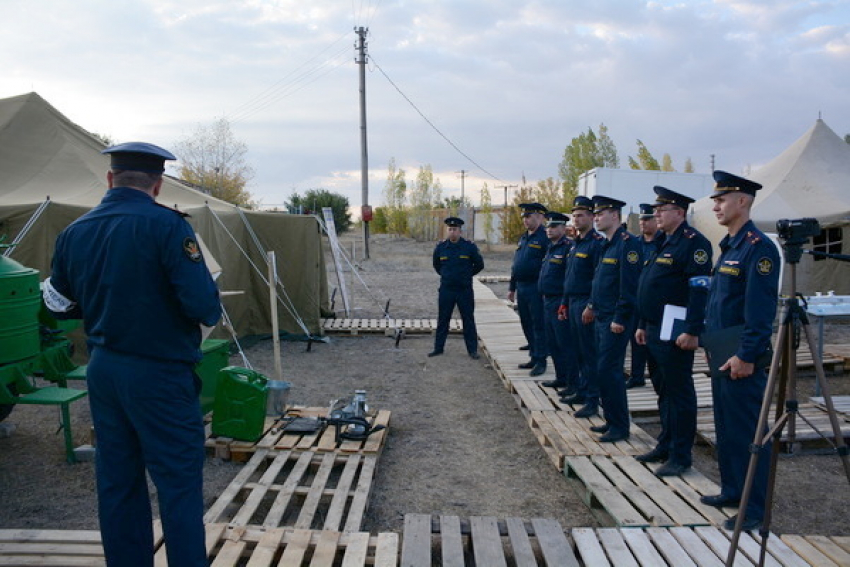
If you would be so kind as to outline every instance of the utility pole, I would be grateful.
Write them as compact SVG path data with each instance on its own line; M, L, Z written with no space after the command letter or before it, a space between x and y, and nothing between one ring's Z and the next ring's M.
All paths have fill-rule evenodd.
M508 189L511 188L515 188L518 186L516 185L504 185L502 186L494 186L494 188L503 188L504 190L504 207L507 208L508 202Z
M366 57L366 36L368 29L361 26L355 30L358 36L357 48L358 52L356 62L360 67L359 73L361 148L361 161L362 215L368 208L368 157L366 115L366 86L365 79ZM370 259L369 244L369 221L362 220L364 247L364 259Z
M715 171L715 154L710 154L710 165L712 173Z
M469 171L461 169L458 173L460 173L461 179L461 206L463 206L465 187L465 177L468 172Z

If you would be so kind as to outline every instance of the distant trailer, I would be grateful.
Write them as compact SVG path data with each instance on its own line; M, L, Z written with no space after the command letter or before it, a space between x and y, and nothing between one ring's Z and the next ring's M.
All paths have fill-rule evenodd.
M584 173L579 177L577 190L579 195L591 197L598 194L621 200L627 203L623 214L639 213L639 204L644 203L654 203L655 199L654 186L659 185L688 196L696 200L712 193L714 182L711 174L669 172L661 171L603 168L594 168Z

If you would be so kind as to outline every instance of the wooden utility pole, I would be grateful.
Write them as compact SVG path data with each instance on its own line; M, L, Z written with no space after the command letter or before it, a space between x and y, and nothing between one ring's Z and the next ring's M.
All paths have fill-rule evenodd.
M508 204L508 189L511 188L515 188L518 186L516 185L504 185L502 186L494 186L495 189L502 188L504 189L504 207L507 208Z
M358 36L356 62L360 67L359 73L361 148L361 175L362 197L362 212L368 205L368 157L366 115L366 84L365 79L366 57L366 36L369 28L360 27L355 29ZM365 260L370 258L369 237L369 221L362 220L364 247L363 251Z
M461 178L461 196L460 198L461 204L462 207L463 205L465 190L465 177L468 172L468 171L463 169L459 171Z

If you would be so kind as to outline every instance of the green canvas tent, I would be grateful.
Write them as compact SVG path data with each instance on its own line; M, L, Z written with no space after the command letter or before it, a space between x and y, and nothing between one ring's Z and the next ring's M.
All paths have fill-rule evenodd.
M224 271L218 281L220 289L245 292L222 299L238 335L262 334L272 332L265 251L275 250L277 263L280 330L295 334L321 334L320 317L328 305L328 291L320 228L314 217L244 210L187 186L174 178L166 177L158 202L190 214L189 221L200 235ZM35 92L0 100L0 236L5 234L7 243L19 238L18 244L7 252L10 257L25 265L39 270L43 279L48 276L56 236L66 226L98 203L106 191L106 174L110 159L99 153L105 145L88 132L70 121Z

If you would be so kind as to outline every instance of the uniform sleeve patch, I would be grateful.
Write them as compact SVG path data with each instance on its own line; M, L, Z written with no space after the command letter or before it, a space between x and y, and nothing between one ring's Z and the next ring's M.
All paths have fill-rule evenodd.
M773 268L773 264L772 260L766 257L763 257L758 260L757 265L757 270L759 274L764 275L768 275L772 272Z
M635 251L629 251L627 255L627 261L631 264L636 264L639 260L639 256L637 252Z
M696 264L700 265L704 265L708 260L709 256L706 250L702 249L697 249L694 253L693 257Z
M200 249L196 240L191 237L186 237L183 242L183 248L185 253L188 258L194 262L200 262L202 259L202 255Z

